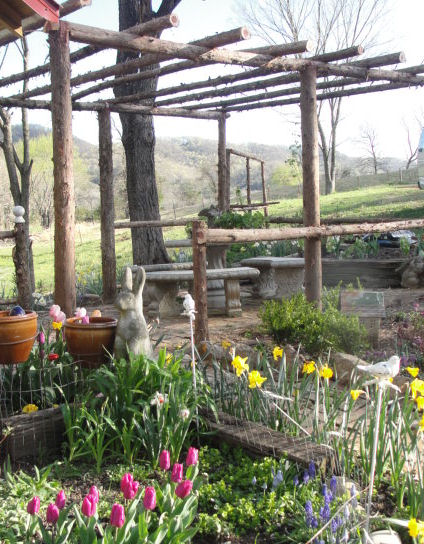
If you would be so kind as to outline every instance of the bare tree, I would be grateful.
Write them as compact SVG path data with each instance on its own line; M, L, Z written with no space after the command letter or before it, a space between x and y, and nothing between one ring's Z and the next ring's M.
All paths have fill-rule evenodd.
M417 158L418 154L418 144L421 132L424 125L424 112L422 111L419 113L415 114L413 123L409 122L405 119L403 119L403 127L405 132L406 140L406 160L405 169L407 170Z
M369 48L375 45L377 35L389 10L389 0L264 0L260 2L256 0L239 0L239 9L257 34L269 42L276 43L282 39L287 42L303 39L314 39L316 54L348 47L354 45L362 45ZM335 191L337 131L341 118L341 97L320 102L318 113L318 124L325 177L325 193L329 194Z
M367 124L361 127L360 142L364 150L365 154L362 160L362 164L364 165L375 174L377 174L381 163L381 159L379 155L379 144L377 135L375 129L371 126Z

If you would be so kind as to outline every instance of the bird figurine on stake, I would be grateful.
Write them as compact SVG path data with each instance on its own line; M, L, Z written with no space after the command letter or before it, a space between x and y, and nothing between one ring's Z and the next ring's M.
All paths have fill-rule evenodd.
M381 361L369 366L359 365L356 368L366 374L370 375L373 379L365 383L364 385L369 385L376 383L382 387L389 387L398 391L401 391L398 387L392 384L390 380L397 376L400 370L400 357L396 355L390 357L387 361Z

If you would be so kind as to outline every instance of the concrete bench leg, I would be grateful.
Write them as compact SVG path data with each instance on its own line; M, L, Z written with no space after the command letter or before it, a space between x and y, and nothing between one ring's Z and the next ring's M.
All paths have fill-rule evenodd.
M178 282L157 282L152 285L151 289L149 289L150 301L148 306L147 315L152 318L161 317L172 317L180 315L181 309L176 299L178 292Z
M226 314L231 317L238 317L242 315L242 311L240 297L240 285L238 279L225 279L224 283L225 289Z

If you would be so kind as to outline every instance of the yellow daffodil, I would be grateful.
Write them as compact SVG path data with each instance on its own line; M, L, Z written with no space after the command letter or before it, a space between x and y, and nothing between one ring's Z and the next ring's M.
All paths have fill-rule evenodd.
M332 369L327 366L329 365L326 365L322 367L319 372L320 377L327 379L331 379L333 377L333 373L334 374Z
M53 329L56 330L60 331L62 327L62 322L57 322L53 321L52 324Z
M244 358L239 357L241 356L235 356L231 364L235 368L237 376L240 377L243 373L245 371L249 371L249 366L246 362L248 357Z
M424 522L418 521L414 518L411 518L408 524L409 534L412 538L423 537L424 535ZM422 541L420 538L420 542Z
M416 378L410 384L411 391L413 400L414 399L416 399L418 393L419 393L424 396L424 381Z
M419 430L420 432L424 432L424 415L423 415L419 423Z
M267 380L267 378L266 377L262 377L258 371L254 370L249 373L248 377L249 381L249 388L253 389L254 388L261 388L263 382Z
M28 404L24 406L22 410L23 413L31 413L37 411L38 411L38 407L36 405L32 404Z
M356 401L363 392L364 394L364 391L360 390L351 390L350 393L351 396L354 401Z
M174 354L167 354L165 360L166 364L168 364L172 361L173 355Z
M275 361L277 361L282 358L283 354L283 350L281 347L277 346L275 346L273 350L273 357Z
M407 372L413 377L416 378L419 372L419 368L417 367L408 367L410 366L406 367Z
M224 340L221 342L221 346L225 349L229 349L231 346L232 345L231 342Z
M415 399L417 407L418 410L421 411L424 409L424 397L420 396Z
M302 373L305 374L311 374L316 370L315 363L314 361L308 361L310 362L305 362L302 369Z

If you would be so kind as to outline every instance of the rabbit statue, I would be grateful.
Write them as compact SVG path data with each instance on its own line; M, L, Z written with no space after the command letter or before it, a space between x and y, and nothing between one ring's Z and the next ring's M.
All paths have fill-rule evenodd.
M142 293L146 278L145 270L141 267L138 267L133 286L133 279L131 267L125 267L122 282L122 288L116 299L115 304L120 313L117 326L114 348L114 354L117 359L124 358L128 358L129 351L135 355L143 354L149 358L152 354L152 350L150 341L148 328L143 313L143 302Z

